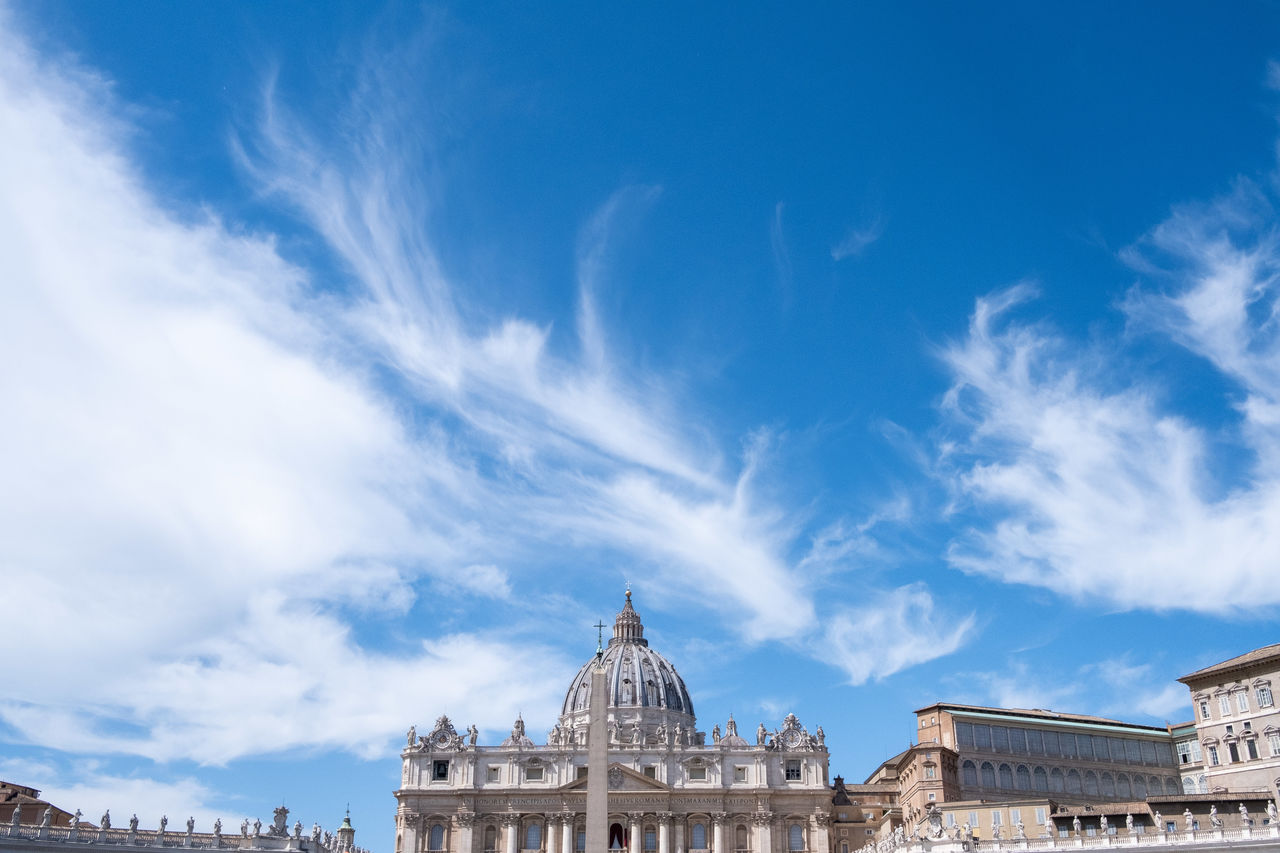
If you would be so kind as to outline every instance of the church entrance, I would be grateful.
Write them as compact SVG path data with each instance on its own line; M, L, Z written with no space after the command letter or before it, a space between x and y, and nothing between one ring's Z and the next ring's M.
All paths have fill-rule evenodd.
M622 850L627 848L628 841L625 829L621 824L617 823L610 824L609 833L608 846L610 850Z

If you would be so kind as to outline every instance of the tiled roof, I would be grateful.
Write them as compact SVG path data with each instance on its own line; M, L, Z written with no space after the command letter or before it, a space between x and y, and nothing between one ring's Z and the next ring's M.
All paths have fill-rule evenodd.
M1225 673L1254 664L1274 660L1280 663L1280 643L1262 647L1219 663L1201 669L1179 678L1179 682L1186 683Z

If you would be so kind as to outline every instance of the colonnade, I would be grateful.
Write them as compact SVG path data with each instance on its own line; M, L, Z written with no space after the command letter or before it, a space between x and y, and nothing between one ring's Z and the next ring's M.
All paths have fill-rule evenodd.
M610 827L620 824L626 829L626 853L774 853L776 837L779 849L791 853L827 853L826 815L778 819L771 813L686 815L667 812L634 812L609 816ZM429 819L415 816L403 818L397 853L582 853L577 845L584 815L572 812L547 813L503 813L486 817L468 813ZM803 844L798 850L790 843L788 827L798 822L803 828ZM526 846L531 820L541 827L536 847ZM656 847L645 849L645 828L656 826ZM689 847L695 840L694 824L701 824L705 848ZM437 824L443 828L438 849L433 847L431 827ZM746 847L735 834L735 827L747 826ZM476 829L480 829L480 838L473 836ZM486 831L491 827L497 830L491 834Z

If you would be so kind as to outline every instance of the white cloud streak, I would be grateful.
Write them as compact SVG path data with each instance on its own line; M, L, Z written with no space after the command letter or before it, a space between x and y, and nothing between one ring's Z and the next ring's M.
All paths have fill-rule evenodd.
M0 715L26 741L78 752L114 752L215 763L291 748L345 747L368 757L385 751L416 708L498 728L514 718L516 696L528 716L551 719L560 685L545 673L571 666L554 651L516 638L453 633L398 652L368 650L356 635L359 614L403 614L423 575L501 599L522 581L513 568L542 543L621 548L691 604L711 590L738 609L734 624L748 641L803 638L815 625L813 591L788 558L799 527L789 512L754 493L755 447L734 474L698 434L677 387L615 366L595 300L616 208L646 201L652 190L614 197L584 231L578 257L580 361L551 353L548 327L513 316L488 319L447 280L422 229L427 202L378 98L388 91L387 110L410 89L372 69L358 86L360 134L320 141L266 89L261 127L242 141L241 157L251 180L295 205L351 275L350 290L337 297L316 292L308 271L281 258L270 235L246 234L211 217L185 222L160 203L133 164L109 84L67 62L44 62L0 19L0 254L7 260L0 324L0 390L9 413L0 425L0 567L7 581L10 632L39 639L43 654L10 660ZM408 400L390 399L375 376L387 366L413 390Z
M850 228L842 239L831 248L831 255L834 261L838 261L861 255L864 250L883 236L884 228L883 220L878 216L864 227Z
M1228 395L1240 388L1239 425L1222 438L1235 445L1234 457L1254 460L1242 477L1229 474L1209 447L1213 437L1188 414L1170 411L1160 377L1142 376L1118 387L1116 366L1126 359L1120 347L1082 348L1048 327L1011 321L1010 312L1033 295L1029 286L1019 286L978 301L967 337L943 350L943 359L955 378L944 405L961 429L961 440L944 450L943 467L960 503L999 520L979 523L949 551L953 566L1004 580L1045 587L1079 600L1101 601L1113 609L1184 609L1221 614L1257 612L1280 601L1280 589L1270 580L1280 556L1280 466L1280 338L1276 331L1278 267L1273 211L1255 188L1243 184L1232 196L1210 206L1181 208L1128 254L1170 282L1163 294L1134 289L1124 304L1134 327L1171 338L1216 367Z
M916 583L888 591L872 594L860 606L840 608L828 619L822 646L825 653L847 672L850 684L857 685L872 679L882 679L906 668L949 654L959 648L975 631L976 620L973 614L960 615L936 607L933 596L923 584Z

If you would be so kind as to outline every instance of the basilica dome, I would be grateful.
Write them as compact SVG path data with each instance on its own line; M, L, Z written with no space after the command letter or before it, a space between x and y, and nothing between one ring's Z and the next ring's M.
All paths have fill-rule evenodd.
M643 625L631 602L631 594L628 590L624 608L617 614L612 637L602 653L608 691L607 709L610 720L619 725L625 722L645 725L664 724L669 730L678 725L684 730L692 732L696 724L693 706L686 687L673 665L663 656L649 647L643 636ZM597 665L595 656L584 664L570 684L563 703L560 725L571 730L586 725L590 705L592 669Z

